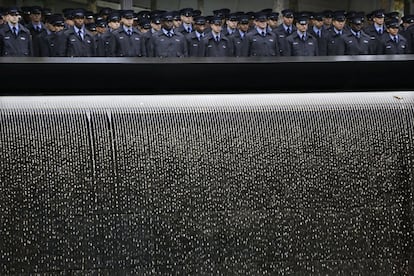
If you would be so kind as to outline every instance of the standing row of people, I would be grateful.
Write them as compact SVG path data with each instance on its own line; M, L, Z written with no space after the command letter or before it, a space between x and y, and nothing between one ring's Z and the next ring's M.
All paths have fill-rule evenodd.
M280 18L278 13L268 8L254 14L242 12L232 13L225 9L215 11L213 16L204 17L189 7L178 12L166 11L135 13L131 10L116 11L107 9L94 18L82 9L65 10L63 14L52 14L44 17L41 8L36 6L30 10L30 23L22 24L20 10L15 7L8 8L3 17L4 22L0 26L0 56L80 57L196 57L309 56L353 55L376 54L411 54L414 50L414 16L406 15L401 21L396 13L385 14L384 10L377 10L370 13L370 23L365 22L366 15L362 13L348 13L344 11L313 13L305 12L297 13L290 9L283 10Z

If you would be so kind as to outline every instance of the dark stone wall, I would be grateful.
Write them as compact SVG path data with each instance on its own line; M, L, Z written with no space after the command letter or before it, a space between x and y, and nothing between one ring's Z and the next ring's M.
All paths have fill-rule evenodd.
M379 93L268 94L176 96L84 97L2 97L0 101L0 274L36 273L81 275L88 274L128 275L132 274L225 275L413 275L413 161L414 93L385 92Z
M0 95L107 95L195 94L244 93L272 93L301 92L306 93L362 91L412 91L414 87L410 73L414 67L414 55L397 55L389 56L374 55L368 56L295 57L221 58L167 58L163 59L151 58L10 58L4 57L0 59L1 84Z

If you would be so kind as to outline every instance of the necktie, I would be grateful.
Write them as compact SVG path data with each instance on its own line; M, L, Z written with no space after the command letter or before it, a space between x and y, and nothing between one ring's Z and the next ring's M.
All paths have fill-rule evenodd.
M291 32L291 30L289 26L287 29L287 34L289 35Z
M132 32L129 28L127 31L128 36L131 36L132 34Z
M216 36L215 38L216 42L219 42L219 36Z
M38 26L36 26L36 31L39 32L40 32L41 28Z
M171 31L168 31L167 34L168 37L172 37L172 35Z
M379 29L378 31L379 35L382 35L382 29Z
M16 27L12 27L12 31L15 36L17 36L18 35Z
M78 34L80 39L83 40L82 31L80 30L79 29Z
M318 29L317 34L317 35L320 39L321 35L320 37L320 31Z
M261 34L264 38L266 35L266 34L263 30Z
M395 35L393 39L394 43L398 43L397 37Z
M302 41L305 41L306 37L305 39L305 35L304 35L301 37Z
M191 32L191 28L189 26L187 29L188 34L189 33Z
M340 37L342 35L342 31L339 31L338 34Z

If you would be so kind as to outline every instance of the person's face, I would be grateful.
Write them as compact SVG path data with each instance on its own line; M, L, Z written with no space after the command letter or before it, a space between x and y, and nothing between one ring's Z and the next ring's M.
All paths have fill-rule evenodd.
M352 23L351 25L351 29L356 32L362 31L361 30L363 26L362 24L356 24Z
M14 25L18 24L18 23L20 19L20 15L16 14L12 13L14 14L8 14L6 17L6 21L9 22Z
M194 17L190 16L181 15L181 18L182 22L186 23L187 24L191 24L193 20L193 18Z
M70 26L70 27L75 25L74 20L70 19L66 19L65 21L66 25Z
M53 26L53 25L49 23L45 23L46 28L50 31L53 32L57 31L56 30L55 26Z
M85 24L94 23L95 22L94 18L85 18L85 22L84 20Z
M270 27L270 28L275 29L278 25L278 21L275 19L269 19L267 22Z
M249 24L247 23L240 23L238 26L239 29L244 32L247 32L249 28Z
M333 20L332 23L334 27L338 30L343 30L344 27L346 22L345 21L341 21Z
M74 21L74 25L78 28L81 28L84 24L84 17L75 17Z
M108 22L108 26L113 30L115 30L119 28L120 26L120 22L118 21L110 21L112 22Z
M156 31L162 30L161 29L161 23L156 23L152 22L150 23L153 30L154 29Z
M312 22L313 26L317 27L319 30L323 25L323 21L322 20L320 21L316 20L312 20Z
M214 31L212 32L219 33L222 31L222 26L223 25L219 24L214 23L216 24L211 24L211 29Z
M388 33L393 36L396 36L398 34L399 30L399 28L397 27L389 27L391 28L387 28Z
M205 24L195 24L195 28L197 32L202 33L205 31Z
M173 24L174 28L177 28L181 26L182 24L182 23L181 19L175 19L174 21L173 19Z
M283 23L288 26L291 26L293 23L293 17L283 17Z
M128 28L133 26L134 19L132 18L126 18L122 17L121 20L122 24L127 27L128 27Z
M142 33L146 33L150 30L145 28L144 28L140 27L141 34Z
M308 24L302 24L296 23L296 26L299 31L303 33L307 31L308 27Z
M167 30L171 30L173 27L173 21L171 20L162 20L161 23L162 27Z
M59 32L63 30L64 28L64 26L54 26L55 32Z
M231 29L235 29L237 27L237 23L239 22L232 20L227 20L226 22L227 26Z
M383 25L384 23L384 18L380 18L374 17L373 19L374 23L376 23L378 25Z
M323 22L324 25L330 26L331 25L333 21L332 18L324 17L322 22Z
M106 29L107 28L98 26L96 27L97 33L102 34L106 32Z
M40 22L42 17L41 14L42 13L37 13L35 14L30 14L30 20L33 22L38 23Z
M265 30L267 26L267 22L265 21L259 20L255 20L255 25L259 28L263 30L264 28Z

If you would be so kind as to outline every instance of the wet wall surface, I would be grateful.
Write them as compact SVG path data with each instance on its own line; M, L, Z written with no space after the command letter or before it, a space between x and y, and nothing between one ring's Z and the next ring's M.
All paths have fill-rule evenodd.
M0 274L147 275L407 275L413 274L413 153L413 119L414 93L389 93L327 94L160 96L99 97L0 97Z

